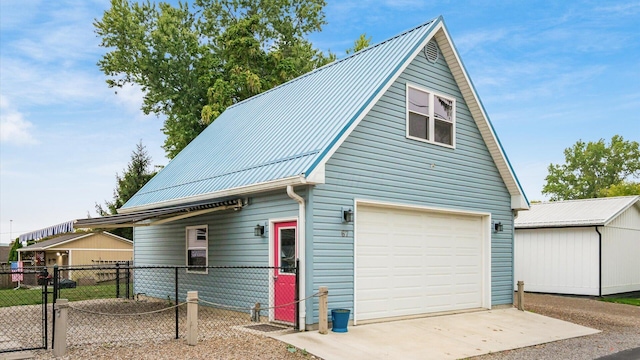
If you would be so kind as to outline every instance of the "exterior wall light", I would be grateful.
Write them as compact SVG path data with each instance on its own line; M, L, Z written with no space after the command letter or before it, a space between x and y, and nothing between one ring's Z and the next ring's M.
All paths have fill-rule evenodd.
M503 229L503 224L500 222L498 222L493 224L494 230L494 232L501 232L505 229Z
M254 236L262 237L266 237L268 233L268 225L266 221L264 224L265 225L262 225L258 223L254 228Z
M354 220L354 216L353 209L350 207L342 207L341 211L342 217L342 222L345 223L352 223Z

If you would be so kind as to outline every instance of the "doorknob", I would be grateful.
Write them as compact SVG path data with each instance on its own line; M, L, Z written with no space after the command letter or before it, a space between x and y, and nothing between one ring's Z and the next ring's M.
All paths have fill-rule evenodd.
M278 279L278 276L273 276L273 279L276 280Z

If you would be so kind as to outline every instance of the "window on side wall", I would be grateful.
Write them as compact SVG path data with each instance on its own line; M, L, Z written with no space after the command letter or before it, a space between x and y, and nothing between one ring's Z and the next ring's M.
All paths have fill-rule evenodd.
M455 147L455 99L445 96L423 88L407 84L407 105L406 103L407 115L406 136L411 139L432 143L448 147Z
M201 226L192 226L186 227L186 260L188 268L186 272L195 273L207 273L208 269L206 267L208 264L208 228L206 224Z

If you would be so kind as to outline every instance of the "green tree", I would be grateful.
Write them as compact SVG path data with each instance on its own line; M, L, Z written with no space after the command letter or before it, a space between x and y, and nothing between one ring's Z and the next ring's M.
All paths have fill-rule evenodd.
M144 94L142 109L145 114L165 115L163 130L166 137L163 147L171 159L229 106L262 92L334 60L335 56L330 53L326 55L313 47L305 37L320 30L325 21L324 0L195 0L192 6L180 2L176 8L164 2L156 4L149 1L139 3L127 0L111 0L111 6L94 25L102 47L110 49L97 64L108 77L107 85L115 88L136 84L140 86Z
M366 48L370 45L371 41L372 38L366 36L366 32L360 35L360 36L356 41L355 39L354 45L353 47L346 50L346 54L351 54Z
M14 242L12 244L9 254L8 261L10 262L14 261L18 261L18 254L17 250L23 247L21 241L20 243L19 238L16 238Z
M635 141L625 141L622 136L614 135L608 145L603 138L596 142L590 142L586 143L580 140L571 147L564 150L565 164L550 164L548 168L548 174L541 193L550 195L551 201L592 198L607 196L616 196L611 194L618 194L620 189L624 188L625 181L634 184L630 180L640 178L640 154L639 143Z
M152 159L148 154L144 145L140 141L131 155L131 159L124 171L122 176L116 174L117 186L113 193L113 201L105 201L105 207L97 203L95 205L96 212L101 216L104 216L117 214L117 209L121 207L139 190L157 173L152 170ZM133 239L133 232L131 228L120 228L109 231L115 234L129 239Z
M623 182L613 185L601 191L600 195L603 197L626 196L635 195L640 195L640 182L623 181Z

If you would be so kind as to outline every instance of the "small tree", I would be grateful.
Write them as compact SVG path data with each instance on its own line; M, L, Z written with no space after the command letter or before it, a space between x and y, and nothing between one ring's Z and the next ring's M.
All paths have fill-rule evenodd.
M629 189L633 192L636 183L630 180L640 178L640 144L635 141L625 141L621 135L614 135L611 140L610 144L606 144L604 139L594 142L586 143L580 140L571 147L564 150L565 158L565 164L560 165L550 164L548 168L549 173L545 179L546 183L541 193L551 195L551 201L604 197L609 196L616 196L625 192Z
M104 216L117 214L117 209L121 207L139 190L157 173L152 170L152 159L148 154L144 145L140 141L137 145L131 156L131 160L121 176L116 173L117 186L113 193L113 201L105 201L105 207L97 203L95 205L96 212L101 216ZM133 233L131 228L119 228L109 232L129 239L133 239Z
M19 240L19 238L16 238L14 242L13 242L9 253L8 262L17 261L18 261L18 249L23 248L22 244Z
M358 39L354 41L354 45L353 47L346 50L346 54L351 54L359 51L366 48L370 45L372 37L366 37L366 33L362 33Z

